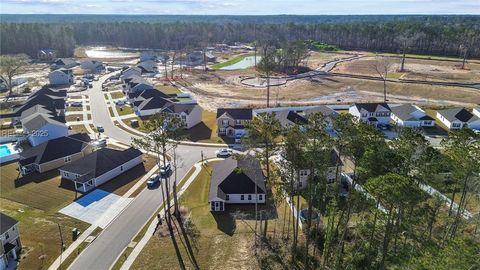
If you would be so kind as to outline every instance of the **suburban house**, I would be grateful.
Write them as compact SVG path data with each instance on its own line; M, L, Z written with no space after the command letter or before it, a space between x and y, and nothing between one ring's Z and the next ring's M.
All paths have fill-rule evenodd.
M379 124L387 125L390 121L391 110L389 105L386 103L356 103L349 108L349 113L354 116L358 118L358 120L377 126Z
M338 154L335 150L331 150L329 156L327 169L326 176L328 183L334 183L336 179L337 173L337 164L338 166L338 170L339 176L342 171L343 163ZM294 177L299 180L294 182L294 187L298 189L303 189L308 185L308 181L310 173L310 169L302 169L294 173L298 174Z
M178 117L182 120L183 128L188 129L198 124L202 121L202 108L194 100L187 102L181 102L167 95L160 91L154 90L146 90L137 95L134 93L129 94L128 98L133 104L135 114L142 117L151 115L162 112L168 113Z
M67 58L59 58L58 60L57 58L51 66L52 69L57 69L61 68L70 69L74 67L79 65L78 62L74 61L73 59Z
M218 164L214 165L211 177L209 196L209 202L212 212L225 211L225 204L253 204L257 203L264 204L266 200L266 195L265 178L259 161L250 156L243 159L237 160L231 157Z
M476 129L480 130L480 117L473 114L464 108L453 108L449 109L437 111L437 118L446 126L450 129L458 129L465 128Z
M146 61L148 60L157 61L158 59L158 57L154 51L142 51L140 55L140 62Z
M123 80L123 85L122 85L124 93L140 92L146 90L154 89L154 87L142 77L137 75L130 75L132 76L124 77Z
M19 231L18 226L18 221L11 217L0 212L0 238L1 242L0 251L0 269L7 269L12 259L13 260L17 260L20 256L20 252L22 245L20 239Z
M74 77L71 69L60 68L49 73L48 78L49 76L49 81L50 85L62 85L73 84L74 80Z
M20 158L18 162L19 166L19 171L23 176L35 171L41 173L58 168L66 164L77 160L93 152L93 147L90 143L90 137L85 132L64 137L56 138L42 143L29 149L27 149L19 154Z
M242 137L245 133L245 126L253 117L253 113L252 109L234 108L217 108L216 122L217 120L218 134L220 136L226 136L232 138Z
M126 78L127 78L133 75L140 76L142 72L142 70L138 67L131 67L122 71L121 79Z
M107 182L119 175L142 163L143 153L139 150L132 147L124 150L119 150L107 148L102 148L90 154L68 164L59 169L62 178L70 180L74 182L76 191L86 192Z
M473 109L472 113L478 117L480 118L480 107L477 107Z
M68 135L69 131L67 125L59 119L49 114L38 112L27 116L21 120L23 131L26 137L25 138L29 141L32 146L36 146L50 140Z
M283 129L287 129L295 125L300 125L307 124L308 122L307 118L299 114L294 111L288 110L284 110L275 112L275 117L279 122L281 125Z
M52 49L41 49L37 51L37 59L44 61L52 61L57 58L56 55L56 51Z
M155 73L159 72L158 71L157 63L155 61L151 60L145 60L147 61L143 61L137 64L137 67L140 68L142 74L146 74L151 73L149 74Z
M407 104L400 105L390 105L391 111L391 119L397 126L402 127L410 127L414 128L425 127L431 127L435 126L435 120L431 117L426 114L422 109L415 105Z
M81 63L81 68L89 72L94 73L100 73L104 68L104 66L102 62L94 60L87 60Z

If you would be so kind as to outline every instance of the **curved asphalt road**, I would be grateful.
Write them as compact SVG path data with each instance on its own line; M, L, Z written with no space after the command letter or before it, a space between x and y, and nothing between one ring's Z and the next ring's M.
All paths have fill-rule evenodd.
M82 270L86 269L97 270L110 269L122 252L155 212L162 203L162 194L160 188L154 189L145 189L126 207L122 213L105 228L102 232L76 259L69 268L73 270ZM111 138L127 144L130 144L133 135L114 125L111 118L101 88L101 84L112 74L108 74L100 78L99 82L93 82L93 88L90 88L87 92L90 98L90 106L94 125L102 125L105 130L105 134ZM211 157L215 157L215 151L220 148L200 146L193 146L179 145L177 149L177 177L178 181L182 179L194 164L200 160L202 151L205 158ZM173 176L170 180L170 185L173 185Z

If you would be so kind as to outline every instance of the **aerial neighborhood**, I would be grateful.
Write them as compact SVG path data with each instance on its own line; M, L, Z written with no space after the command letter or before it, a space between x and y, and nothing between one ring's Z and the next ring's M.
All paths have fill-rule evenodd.
M0 241L0 270L9 269L342 269L477 269L480 249L480 61L478 16L384 15L319 16L141 15L42 15L2 14L0 65ZM166 10L167 4L149 1L141 7ZM202 10L208 3L187 1L182 4ZM222 3L217 12L232 8L229 3ZM5 5L27 8L31 3Z

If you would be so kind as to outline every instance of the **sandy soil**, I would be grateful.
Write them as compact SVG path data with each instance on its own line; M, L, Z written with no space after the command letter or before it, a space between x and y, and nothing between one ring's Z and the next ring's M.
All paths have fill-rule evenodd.
M405 64L406 72L400 72L401 58L387 57L390 64L389 72L391 73L392 78L410 79L414 79L432 81L466 82L480 82L480 64L476 63L469 63L466 65L466 69L461 69L461 63L459 62L433 60L411 59L407 58ZM340 63L331 71L333 72L374 76L378 76L375 67L377 61L375 57L365 57L363 58Z
M312 69L316 69L329 62L354 56L356 53L352 52L353 53L339 53L331 52L333 53L323 52L310 52L309 56L304 62L305 65Z

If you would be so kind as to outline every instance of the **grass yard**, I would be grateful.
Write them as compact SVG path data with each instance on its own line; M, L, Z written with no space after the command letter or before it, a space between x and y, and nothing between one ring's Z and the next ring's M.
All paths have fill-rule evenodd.
M115 92L110 92L110 94L112 97L112 99L117 99L124 98L125 96L125 95L122 91L119 91Z
M217 132L216 113L211 111L203 110L202 115L202 122L195 126L187 130L185 130L184 135L187 136L189 140L196 142L219 143L226 143L227 138L218 137Z
M81 114L76 114L74 115L69 115L65 116L65 120L68 122L82 121L83 119L83 115Z
M0 197L42 210L51 215L75 200L76 193L73 187L73 182L66 180L61 180L58 170L52 170L41 174L33 173L21 178L18 169L18 165L15 161L0 167L0 191L1 189ZM79 196L82 194L77 194Z
M159 84L158 83L155 87L157 90L162 92L168 95L174 95L180 93L182 92L177 88L171 85L166 85L166 86Z
M235 64L243 60L246 57L254 55L252 54L243 54L245 55L240 55L230 59L227 61L215 64L211 66L211 68L216 70L228 66Z
M76 107L70 106L68 108L67 106L67 111L83 111L83 106Z
M195 180L180 199L181 204L189 209L193 223L200 233L197 243L198 250L196 257L201 269L257 269L258 265L253 253L254 230L255 224L253 217L254 206L245 206L241 207L227 206L227 213L211 214L208 202L208 195L210 184L211 166L203 169ZM151 238L134 263L131 269L178 269L178 262L170 238L156 235ZM284 203L280 203L275 207L269 195L269 201L266 206L259 206L260 209L271 211L272 215L269 221L268 229L270 236L275 229L279 235L283 227L284 211L290 216L290 213ZM188 267L191 266L181 244L182 255ZM233 214L238 212L245 214L243 220Z
M60 244L61 242L59 229L57 224L61 225L60 226L64 241L65 246L68 247L72 242L71 232L73 228L77 228L81 231L85 231L90 225L88 224L56 212L46 212L37 208L2 198L0 198L0 208L2 212L18 220L19 222L19 230L23 248L20 261L18 265L18 269L47 269L50 265L60 254ZM38 196L42 193L39 192L31 195L33 197ZM2 176L2 196L3 198L3 182L4 180Z
M121 116L123 115L134 114L134 112L133 108L127 105L123 105L125 106L116 106L116 109L119 115Z
M83 125L73 125L69 126L71 127L71 132L70 132L71 134L82 133L88 133L87 128L86 130L85 125L81 124Z
M114 115L115 117L114 112L112 107L108 107L110 115L111 116L113 117Z

